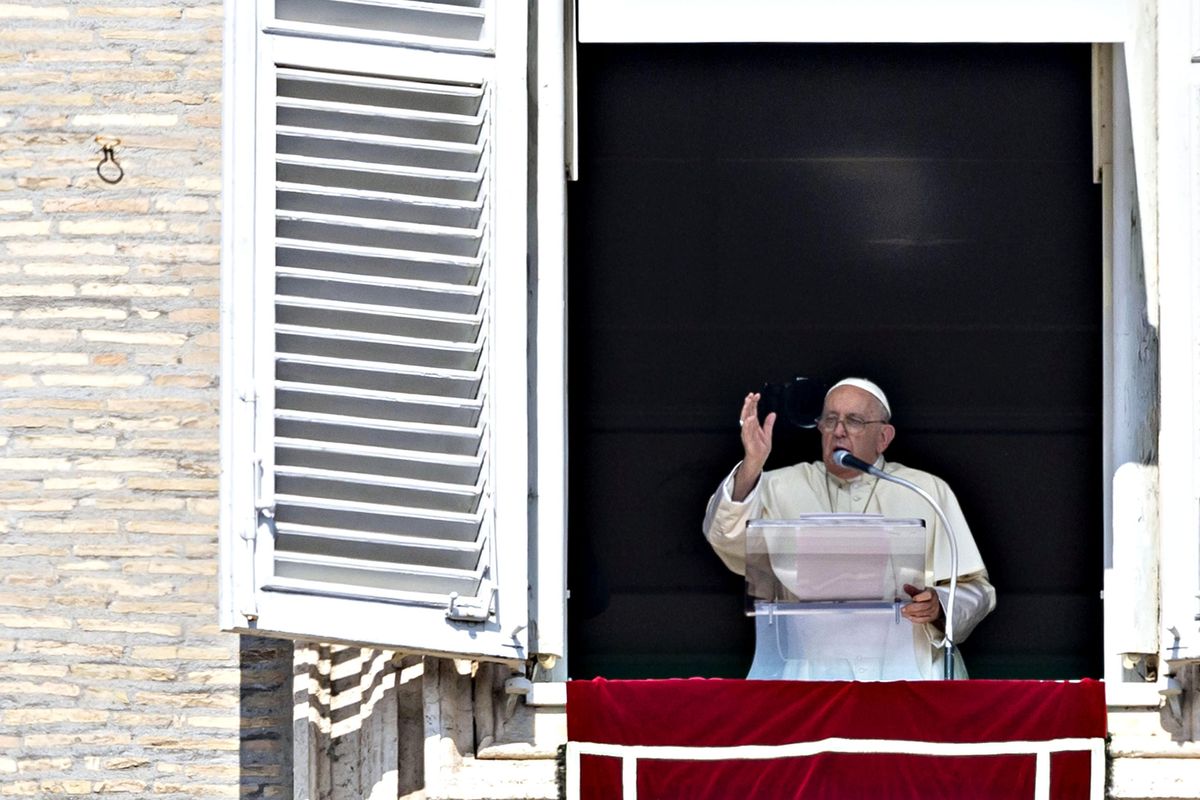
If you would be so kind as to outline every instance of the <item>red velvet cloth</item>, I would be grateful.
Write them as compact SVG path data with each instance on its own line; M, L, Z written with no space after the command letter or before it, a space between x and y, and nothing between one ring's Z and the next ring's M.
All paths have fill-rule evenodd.
M628 681L571 681L567 686L568 740L617 744L706 746L773 745L837 738L973 743L1105 737L1107 729L1103 684L1088 680L1076 683L1024 681L864 682L747 681L707 679ZM780 759L695 762L642 759L638 761L638 798L651 798L876 798L1033 798L1035 755L911 755L876 753L825 753ZM1070 800L1088 798L1092 762L1086 751L1051 754L1051 798ZM621 798L621 766L618 758L584 755L580 765L582 798Z

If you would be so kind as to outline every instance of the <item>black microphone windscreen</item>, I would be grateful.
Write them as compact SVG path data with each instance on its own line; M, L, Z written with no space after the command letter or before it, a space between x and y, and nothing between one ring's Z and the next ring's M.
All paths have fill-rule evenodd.
M869 472L872 465L858 458L846 450L838 449L832 455L834 462L840 466L855 469L864 472Z

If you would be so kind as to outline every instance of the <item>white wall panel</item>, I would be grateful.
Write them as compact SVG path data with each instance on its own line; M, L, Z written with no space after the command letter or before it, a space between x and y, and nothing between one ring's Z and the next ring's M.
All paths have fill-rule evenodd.
M579 0L579 42L1116 42L1126 40L1131 4L1128 0L923 0L901 3L890 0L737 0Z

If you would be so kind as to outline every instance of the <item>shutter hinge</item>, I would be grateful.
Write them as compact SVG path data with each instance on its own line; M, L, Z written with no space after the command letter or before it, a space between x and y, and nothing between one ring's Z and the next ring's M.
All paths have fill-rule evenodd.
M239 610L247 625L252 625L258 620L257 597L257 587L255 571L256 565L257 531L263 519L259 509L259 499L262 494L263 465L261 458L255 456L252 463L253 496L255 508L254 518L242 524L238 532L244 543L240 558L244 558L245 569L236 571L235 595L239 598ZM252 390L239 393L238 397L240 401L251 405L250 418L256 420L257 394Z
M256 523L260 524L265 520L273 519L275 511L275 504L273 496L265 490L265 470L263 458L256 456L254 462L255 485L254 490L254 504L257 518Z
M253 492L253 501L255 512L255 520L253 525L241 531L242 538L248 541L255 540L257 533L257 529L260 525L274 517L275 504L272 496L265 489L265 474L264 459L259 455L255 455L252 466L254 483ZM238 399L257 408L258 393L252 389L239 393ZM251 412L252 416L256 415L256 410Z
M483 583L480 588L479 596L464 598L459 596L458 592L451 592L447 603L446 618L451 620L465 622L485 622L494 614L494 604L496 593L496 588L488 583Z
M249 624L258 620L257 599L257 585L255 573L256 558L255 553L258 529L264 525L269 525L274 515L274 502L265 500L264 483L264 463L261 457L256 456L252 464L254 485L253 490L255 513L253 523L244 527L240 533L246 544L249 561L249 585L243 588L241 593L243 598L241 612Z

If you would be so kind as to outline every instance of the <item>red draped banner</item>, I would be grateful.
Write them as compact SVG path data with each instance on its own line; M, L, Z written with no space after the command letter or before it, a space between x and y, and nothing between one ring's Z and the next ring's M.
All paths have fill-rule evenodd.
M593 680L567 683L567 783L569 800L594 798L720 800L731 798L969 798L1005 800L1101 800L1104 789L1106 714L1103 685L1098 682L980 681L860 682L752 681L705 679L629 681Z

